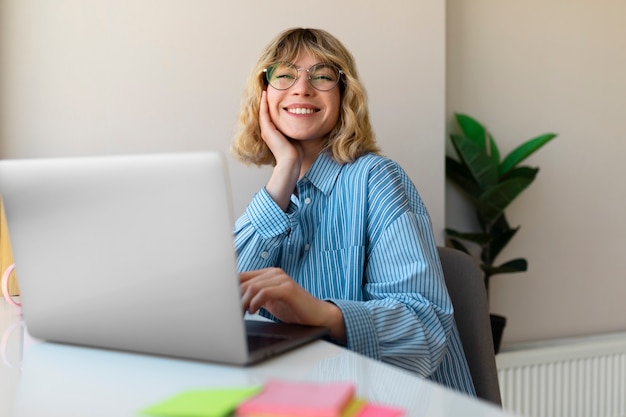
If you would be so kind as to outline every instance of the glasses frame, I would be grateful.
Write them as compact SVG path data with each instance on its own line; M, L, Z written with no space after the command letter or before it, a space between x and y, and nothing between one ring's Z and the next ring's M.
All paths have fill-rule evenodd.
M314 64L308 68L299 68L294 64L284 61L280 61L267 67L262 70L265 76L264 77L267 83L275 89L280 91L284 91L289 89L295 85L300 78L299 74L301 70L307 72L307 76L306 78L309 84L316 90L325 92L330 91L336 87L340 82L344 73L339 67L334 64L327 62L322 62ZM338 73L337 81L331 88L327 89L321 89L315 86L312 81L310 74L310 70L319 65L325 65L330 66L336 69ZM285 64L292 67L296 70L297 76L293 80L292 84L285 88L277 88L271 83L269 79L268 70L272 67L279 65L280 64Z

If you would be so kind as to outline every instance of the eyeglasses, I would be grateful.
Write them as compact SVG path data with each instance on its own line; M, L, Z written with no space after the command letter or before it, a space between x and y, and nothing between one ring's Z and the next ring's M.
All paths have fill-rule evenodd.
M274 88L278 90L286 90L293 86L299 78L299 71L307 71L307 79L312 87L320 91L328 91L334 88L338 83L343 72L333 64L327 63L319 63L314 65L309 68L298 68L293 64L285 62L280 62L270 66L264 70L268 83Z

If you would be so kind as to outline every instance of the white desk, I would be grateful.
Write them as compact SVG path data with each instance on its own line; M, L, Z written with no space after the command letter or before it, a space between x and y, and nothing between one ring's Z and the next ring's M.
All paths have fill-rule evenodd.
M215 387L241 387L261 384L269 378L317 381L353 381L357 388L357 395L370 401L400 407L407 410L407 416L426 416L503 417L508 415L497 408L481 401L458 394L397 368L369 359L324 341L318 341L279 357L248 368L237 367L96 349L85 348L34 341L26 332L18 309L0 299L0 338L1 342L0 383L0 416L30 417L35 416L105 416L109 417L138 416L141 409L188 389L199 389Z

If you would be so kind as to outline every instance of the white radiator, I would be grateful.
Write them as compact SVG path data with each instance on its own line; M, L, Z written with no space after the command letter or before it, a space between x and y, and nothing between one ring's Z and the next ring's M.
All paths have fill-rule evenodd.
M534 417L626 417L626 332L529 344L502 350L496 357L499 381L504 409L523 416Z

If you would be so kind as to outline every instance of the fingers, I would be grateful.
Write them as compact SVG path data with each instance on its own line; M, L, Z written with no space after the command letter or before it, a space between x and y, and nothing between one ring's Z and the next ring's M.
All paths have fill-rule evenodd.
M259 116L260 126L261 124L262 137L264 131L271 127L274 127L271 121L271 117L269 113L269 109L267 101L267 91L263 90L262 92L260 105Z
M280 268L269 268L261 270L241 273L241 283L242 303L245 311L254 314L262 307L279 319L285 322L303 324L313 324L319 314L319 304L323 302L315 298L300 286Z
M267 268L265 269L248 271L240 273L240 283L243 283L262 275L268 272L268 270L270 270L273 268Z
M267 268L267 269L245 272L240 274L241 283L242 303L245 310L252 314L256 313L265 304L272 300L280 299L288 296L290 292L294 292L288 288L295 285L292 279L279 268Z
M274 300L281 299L284 291L278 286L271 286L262 288L255 292L253 289L250 289L243 294L242 301L246 307L247 305L246 311L251 314L256 314L261 307L265 307L268 311L272 312L271 304Z
M274 153L273 147L282 142L287 142L287 140L276 127L272 121L267 100L267 90L262 91L259 115L259 122L261 130L261 137Z

